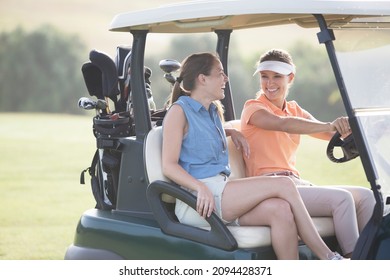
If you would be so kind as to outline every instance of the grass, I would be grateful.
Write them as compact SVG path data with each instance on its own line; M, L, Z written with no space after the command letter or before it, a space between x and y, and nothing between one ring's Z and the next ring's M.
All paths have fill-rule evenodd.
M94 206L93 200L89 185L79 185L79 177L81 170L85 169L90 163L95 147L94 137L91 130L91 118L87 117L63 115L27 114L0 114L0 144L1 150L0 171L0 187L2 195L2 205L0 213L0 259L16 260L45 259L63 259L66 248L72 242L78 219L83 211Z
M86 210L95 206L87 176L86 185L79 185L80 172L90 164L95 148L95 139L92 133L92 127L91 117L85 116L0 113L0 145L1 149L0 170L1 209L0 214L0 260L59 260L63 259L67 246L72 243L74 234L79 217ZM343 164L336 164L329 161L325 156L326 142L303 137L301 149L298 156L299 160L298 165L303 177L317 184L344 184L367 185L359 159Z
M297 167L302 178L311 182L317 185L353 185L369 187L360 158L360 157L344 163L334 163L329 160L326 155L326 150L328 143L327 141L320 140L307 136L302 136L300 148L299 147L297 158ZM336 157L341 159L341 150L335 147L334 152Z

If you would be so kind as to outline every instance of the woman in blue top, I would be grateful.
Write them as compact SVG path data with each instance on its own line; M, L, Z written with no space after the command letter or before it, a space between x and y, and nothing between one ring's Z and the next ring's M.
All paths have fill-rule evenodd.
M210 53L199 53L188 56L183 62L180 75L173 89L171 99L171 106L164 119L163 128L162 166L164 175L196 195L197 199L196 211L182 202L177 201L175 212L180 222L196 226L208 226L204 218L209 217L213 211L227 224L261 226L269 226L271 230L272 245L278 259L298 259L298 234L320 259L342 259L339 254L331 251L326 245L318 234L297 190L292 180L286 177L255 177L233 180L228 179L230 172L226 136L230 136L238 149L241 149L245 156L249 156L249 149L245 139L236 129L222 129L223 111L219 100L223 99L225 85L228 80L218 56Z

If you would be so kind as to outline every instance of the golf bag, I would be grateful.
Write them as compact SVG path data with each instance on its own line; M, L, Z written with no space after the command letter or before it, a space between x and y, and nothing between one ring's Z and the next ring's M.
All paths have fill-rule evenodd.
M82 97L79 101L79 106L85 109L96 109L97 114L93 119L93 133L96 139L97 149L92 161L91 166L81 172L80 183L85 185L85 172L88 172L91 177L91 182L92 192L96 201L96 208L108 210L115 209L116 205L120 169L122 153L119 139L124 137L135 136L135 129L133 111L131 84L131 47L117 47L117 51L115 61L105 54L96 50L92 50L89 55L90 61L84 63L81 70L83 74L86 86L90 95L97 97L97 101L90 100ZM154 125L161 125L167 109L157 110L153 100L150 77L153 74L150 68L144 66L144 73L146 92L152 121ZM109 103L113 103L114 108L110 108Z
M83 64L82 71L89 94L96 97L99 102L91 101L87 104L100 104L95 106L97 114L93 118L93 133L96 139L96 143L97 149L93 157L90 167L82 171L80 177L80 183L85 185L85 172L88 172L91 177L91 186L93 195L96 201L95 208L106 210L115 209L116 204L121 158L122 154L121 149L120 138L135 135L134 119L129 108L131 108L129 74L131 52L131 48L118 47L116 60L115 62L104 53L94 50L90 51L90 61ZM110 108L109 103L113 103L114 108Z
M133 123L128 113L123 113L116 119L110 119L110 117L103 118L94 117L93 122L93 130L96 140L97 149L93 157L90 167L82 171L80 179L80 184L85 184L84 173L88 172L91 177L91 182L92 192L96 202L96 208L107 210L114 209L116 205L117 194L121 157L121 152L119 138L130 136L133 132Z

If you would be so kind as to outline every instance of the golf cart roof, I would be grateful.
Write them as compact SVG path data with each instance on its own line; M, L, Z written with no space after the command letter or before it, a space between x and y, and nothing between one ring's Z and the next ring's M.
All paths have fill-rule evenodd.
M330 27L360 27L359 22L353 21L360 18L382 15L390 15L390 2L382 0L378 1L326 0L296 0L292 1L278 0L269 1L249 0L199 0L160 6L156 8L119 14L111 21L110 31L128 32L134 30L147 30L153 33L184 33L207 32L225 29L238 29L289 24L294 24L308 28L317 26L316 20L311 14L323 14ZM379 18L374 23L383 24Z

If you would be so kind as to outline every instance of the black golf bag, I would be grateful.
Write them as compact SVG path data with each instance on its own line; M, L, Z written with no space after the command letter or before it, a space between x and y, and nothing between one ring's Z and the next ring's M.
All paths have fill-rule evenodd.
M93 118L93 133L96 139L96 143L97 149L92 160L91 166L81 172L80 183L85 184L84 174L87 172L91 175L91 182L92 192L96 201L96 208L108 210L115 209L116 204L121 158L122 154L121 149L120 138L135 135L134 120L132 113L130 78L130 68L131 48L122 47L118 47L115 62L107 55L96 50L92 50L89 55L90 61L83 64L82 69L85 83L90 95L96 97L99 102L91 101L97 113ZM148 97L153 102L150 81L151 72L149 68L145 68L145 81L148 89ZM110 103L114 104L114 108L110 108Z

